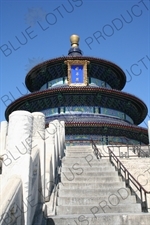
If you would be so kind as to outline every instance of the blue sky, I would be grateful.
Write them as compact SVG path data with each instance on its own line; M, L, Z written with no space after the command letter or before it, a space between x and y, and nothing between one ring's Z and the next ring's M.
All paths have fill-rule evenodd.
M6 107L15 99L19 98L25 94L29 93L25 87L24 81L27 73L32 67L40 62L56 57L67 55L70 47L70 41L69 39L72 34L78 34L80 37L80 47L85 56L93 56L111 61L121 67L126 74L127 78L127 83L122 91L135 95L139 98L144 101L148 108L149 114L140 126L147 127L147 122L150 118L150 26L150 0L133 1L120 0L116 1L112 0L101 1L101 0L94 1L90 0L72 0L52 1L50 0L46 1L0 0L0 82L0 121L5 120L4 114Z

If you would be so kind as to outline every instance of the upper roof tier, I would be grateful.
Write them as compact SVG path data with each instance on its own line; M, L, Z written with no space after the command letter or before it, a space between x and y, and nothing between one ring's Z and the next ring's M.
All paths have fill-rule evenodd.
M30 92L38 91L43 85L49 81L62 77L66 77L67 75L67 66L64 62L69 59L70 60L87 60L90 62L87 66L87 73L88 77L91 77L99 79L104 81L110 85L113 89L122 90L126 83L126 76L122 69L115 64L109 61L102 59L93 57L83 56L81 51L79 47L79 36L73 34L70 38L71 44L71 48L69 49L68 56L59 57L57 58L51 59L39 64L30 70L27 75L25 81L26 85Z

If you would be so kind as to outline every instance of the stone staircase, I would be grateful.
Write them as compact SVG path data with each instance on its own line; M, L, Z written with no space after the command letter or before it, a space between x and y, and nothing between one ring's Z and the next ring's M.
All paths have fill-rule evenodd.
M141 213L141 205L136 202L135 196L132 196L129 189L125 187L125 184L119 176L114 167L109 162L108 158L103 158L98 160L94 154L91 146L71 146L73 147L68 147L65 153L65 156L62 161L61 174L61 182L59 183L59 187L57 195L56 210L55 215L47 219L47 225L99 225L101 224L106 225L150 225L150 215L146 213Z

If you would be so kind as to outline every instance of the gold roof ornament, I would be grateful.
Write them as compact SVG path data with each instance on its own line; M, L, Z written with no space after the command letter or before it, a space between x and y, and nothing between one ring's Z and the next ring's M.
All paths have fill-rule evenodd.
M70 36L70 40L72 48L73 47L78 47L79 46L79 42L80 38L78 35L74 34Z
M88 84L87 66L90 62L86 60L82 59L75 58L77 57L80 56L78 57L82 56L82 52L79 48L79 42L80 38L78 35L74 34L70 36L71 47L68 54L72 56L72 59L69 59L63 62L68 65L68 76L67 78L69 87L70 86L87 86Z

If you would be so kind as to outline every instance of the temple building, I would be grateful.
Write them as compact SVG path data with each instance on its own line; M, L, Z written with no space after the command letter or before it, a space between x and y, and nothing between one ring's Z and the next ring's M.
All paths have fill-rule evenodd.
M126 83L125 73L115 64L102 59L84 56L79 47L79 38L76 34L70 37L71 47L67 56L53 59L41 63L30 70L25 79L27 88L31 93L16 100L7 107L5 114L7 121L0 122L0 182L1 186L0 199L1 204L0 211L0 225L64 225L68 224L111 225L135 225L139 224L149 225L150 217L150 135L150 121L148 121L148 129L139 126L147 115L148 110L145 104L138 98L122 91Z
M75 35L70 36L71 46L67 56L65 56L48 60L39 64L30 70L26 76L25 81L27 88L31 93L16 100L7 107L5 114L7 122L10 114L14 111L19 110L25 110L31 112L43 112L46 117L46 128L50 122L56 119L65 121L65 126L66 144L75 143L79 140L82 144L92 139L98 144L135 144L148 145L148 133L147 129L139 126L147 116L148 110L144 102L135 96L122 91L126 83L126 76L122 69L113 63L103 59L92 57L84 56L79 46L79 36Z

